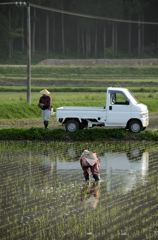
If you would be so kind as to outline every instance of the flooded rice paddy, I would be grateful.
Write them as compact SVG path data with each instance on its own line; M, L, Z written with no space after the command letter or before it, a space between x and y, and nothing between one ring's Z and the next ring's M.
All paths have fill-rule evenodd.
M143 240L158 239L158 147L156 143L132 143L128 142L112 143L88 143L84 144L60 143L12 142L0 142L0 213L1 217L0 232L0 239L3 240L61 240L63 239L78 240L126 239L136 239ZM84 182L82 171L79 162L79 156L84 148L91 150L96 151L100 158L101 168L101 180L98 184L94 182L92 178L88 184Z

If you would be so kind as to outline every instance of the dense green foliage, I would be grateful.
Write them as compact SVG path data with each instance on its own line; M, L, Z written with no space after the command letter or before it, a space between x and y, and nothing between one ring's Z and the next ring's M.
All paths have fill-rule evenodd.
M157 0L105 0L96 0L80 1L76 0L60 1L56 0L52 1L46 0L30 0L31 12L31 25L32 59L34 63L41 59L48 58L102 58L125 57L149 57L157 56L157 26L153 24L139 24L139 21L147 21L152 22L158 21L157 16ZM0 61L3 63L26 63L27 39L26 23L27 15L26 7L18 6L6 3L6 5L0 5L0 30L1 34L0 45ZM138 22L130 24L127 22L123 22L99 19L98 17L138 21ZM62 14L60 10L65 10L69 12L88 15L91 17L80 17L70 14ZM46 6L50 10L53 8L59 10L58 12L43 10L41 6ZM38 6L31 4L37 4Z

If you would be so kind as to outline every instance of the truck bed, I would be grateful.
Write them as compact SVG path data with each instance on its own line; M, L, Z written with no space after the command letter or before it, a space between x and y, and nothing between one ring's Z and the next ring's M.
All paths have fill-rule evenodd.
M71 118L88 119L95 119L100 122L100 120L102 121L106 119L106 109L103 108L105 107L78 107L66 106L62 106L64 107L57 108L56 111L57 119L61 118L65 119L66 118Z
M98 110L96 111L100 110L104 110L105 111L104 107L90 107L84 106L86 107L82 106L74 106L76 107L72 106L65 106L57 108L57 110L64 110L79 111L83 111L81 110L85 111L89 110L91 111Z

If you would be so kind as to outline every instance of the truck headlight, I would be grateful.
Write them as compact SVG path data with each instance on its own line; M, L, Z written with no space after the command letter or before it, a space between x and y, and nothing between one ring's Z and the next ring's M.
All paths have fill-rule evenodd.
M140 117L143 118L147 118L148 116L148 114L146 113L140 113Z

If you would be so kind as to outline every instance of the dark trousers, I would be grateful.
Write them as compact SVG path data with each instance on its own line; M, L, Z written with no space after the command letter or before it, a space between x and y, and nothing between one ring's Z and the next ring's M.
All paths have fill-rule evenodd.
M87 166L83 166L82 164L82 160L81 162L81 166L83 171L83 175L84 175L86 181L90 180L89 179L90 172L92 173L93 177L95 180L96 181L100 180L99 179L99 161L97 162L92 166L91 165L87 163Z

